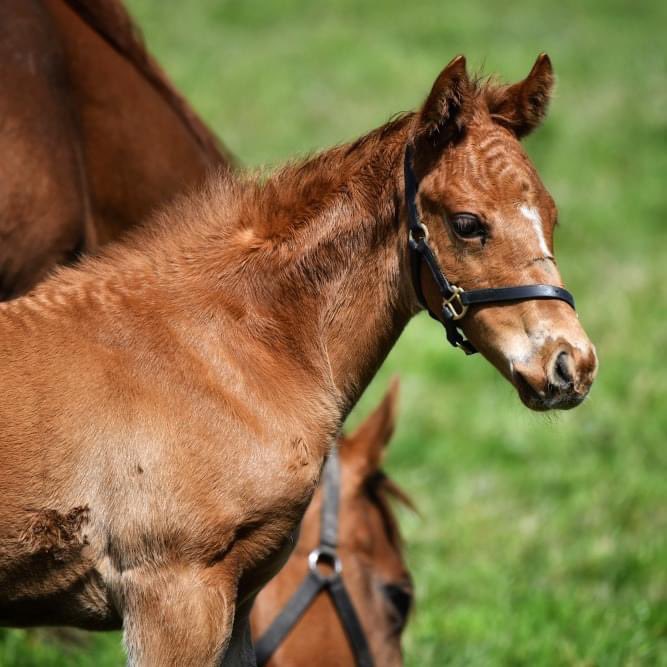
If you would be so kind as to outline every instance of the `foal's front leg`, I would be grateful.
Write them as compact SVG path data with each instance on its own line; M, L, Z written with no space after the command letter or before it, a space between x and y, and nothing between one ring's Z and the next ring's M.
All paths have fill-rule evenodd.
M225 577L220 571L220 565L213 567L187 565L175 566L146 569L124 573L122 591L124 641L128 656L128 664L133 667L211 667L223 664L222 659L230 642L234 621L236 586L231 577Z

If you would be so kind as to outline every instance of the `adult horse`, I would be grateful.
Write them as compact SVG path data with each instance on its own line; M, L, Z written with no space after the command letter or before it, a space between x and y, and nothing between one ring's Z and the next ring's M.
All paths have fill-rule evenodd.
M414 510L411 500L382 471L381 462L394 430L398 385L395 381L382 402L350 436L340 438L326 463L322 480L304 517L297 544L285 566L259 593L252 610L251 623L259 667L309 667L315 664L322 666L397 667L403 664L400 639L407 622L413 599L412 581L402 555L402 540L390 501L394 499Z
M0 5L0 231L0 299L9 299L29 290L57 264L70 262L83 251L90 252L146 217L150 211L204 179L209 171L230 165L229 155L169 82L155 61L147 54L136 29L118 0L83 2L79 0L4 0Z
M594 349L581 327L554 262L552 240L556 208L518 141L539 124L545 112L553 79L549 58L541 55L525 81L502 87L470 81L461 56L441 72L420 111L402 116L349 145L338 147L262 180L213 179L199 195L179 200L151 225L75 269L65 269L24 298L0 306L0 452L4 461L0 515L0 620L15 624L67 623L92 628L123 627L128 654L133 665L254 664L247 616L255 594L285 560L334 436L421 301L445 325L450 342L469 351L476 347L513 383L525 404L534 409L569 408L583 401L598 367Z

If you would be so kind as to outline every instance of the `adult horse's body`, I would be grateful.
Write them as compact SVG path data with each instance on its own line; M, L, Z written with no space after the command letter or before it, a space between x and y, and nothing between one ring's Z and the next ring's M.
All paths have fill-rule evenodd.
M0 299L12 298L30 289L58 263L67 263L83 251L90 251L146 218L152 210L201 181L215 167L227 167L230 158L212 134L170 84L158 66L146 52L119 0L98 0L92 4L75 0L4 0L0 6L0 224Z
M129 656L135 665L192 665L253 663L246 615L254 594L286 558L292 534L313 492L328 448L345 418L419 304L414 287L422 291L432 313L441 311L435 284L425 268L411 284L402 162L406 145L414 145L419 207L430 232L430 244L451 281L468 288L561 282L551 254L555 207L517 140L542 120L552 81L550 62L542 56L525 81L510 87L477 86L468 79L463 58L454 59L439 76L421 111L398 119L358 141L286 169L265 182L213 180L204 193L173 205L159 222L76 269L65 270L26 297L0 307L0 452L4 462L0 516L0 621L7 623L69 623L98 629L123 624ZM471 342L513 382L525 404L537 409L571 407L585 398L596 371L596 356L571 307L562 301L533 299L471 308L460 323Z

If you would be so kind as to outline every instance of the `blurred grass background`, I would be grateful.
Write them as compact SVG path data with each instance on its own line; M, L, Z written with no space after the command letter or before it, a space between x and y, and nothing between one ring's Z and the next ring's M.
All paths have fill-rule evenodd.
M667 203L667 56L663 32L667 22L667 2L626 0L478 2L336 0L332 2L192 0L185 5L154 0L128 0L152 51L196 108L245 165L271 164L356 137L421 102L442 66L457 53L465 52L471 65L513 81L524 77L540 50L551 55L560 81L546 126L528 141L528 150L562 211L556 246L564 279L576 296L581 319L598 348L602 370L589 400L574 412L546 417L528 413L510 388L482 358L467 359L447 346L440 327L421 315L410 326L350 420L355 423L377 402L393 373L402 376L400 421L387 463L388 472L414 497L424 516L401 516L417 590L417 606L404 641L408 666L519 665L667 665L667 335ZM83 650L51 644L38 632L0 631L0 666L107 666L123 664L118 635L95 635Z

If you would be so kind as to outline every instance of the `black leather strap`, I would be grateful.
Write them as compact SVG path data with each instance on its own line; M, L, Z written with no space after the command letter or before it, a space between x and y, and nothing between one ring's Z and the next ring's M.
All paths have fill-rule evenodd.
M448 341L455 347L459 347L467 354L473 354L478 350L461 334L459 321L464 317L467 306L531 299L555 299L565 301L574 309L575 305L574 298L570 292L558 286L538 284L471 290L463 290L448 281L429 243L428 232L420 217L417 205L418 182L413 168L414 144L410 141L406 146L404 160L404 187L409 229L409 249L413 287L420 305L426 309L433 318L441 322L445 328ZM424 297L421 281L421 268L423 261L427 265L442 299L442 308L439 314L433 313Z
M341 564L337 553L338 535L338 521L340 497L341 475L340 463L337 448L333 447L323 471L322 487L323 497L321 511L320 544L309 556L309 571L303 583L292 596L287 604L255 644L255 649L258 667L263 667L321 591L326 590L329 594L352 648L357 667L373 667L373 661L364 632L341 575ZM333 568L331 574L324 574L317 568L320 559Z
M263 667L311 604L315 598L326 585L326 581L312 572L309 572L301 585L289 600L281 612L274 620L269 627L255 644L255 649L258 667Z
M466 305L470 305L517 300L534 299L556 299L565 301L575 310L575 303L573 295L568 291L558 286L542 284L529 285L509 287L480 289L469 291L464 291L461 295L462 302Z
M373 667L373 662L363 629L360 624L359 620L351 600L348 594L341 577L337 576L330 581L328 589L339 617L352 647L356 662L358 667Z

